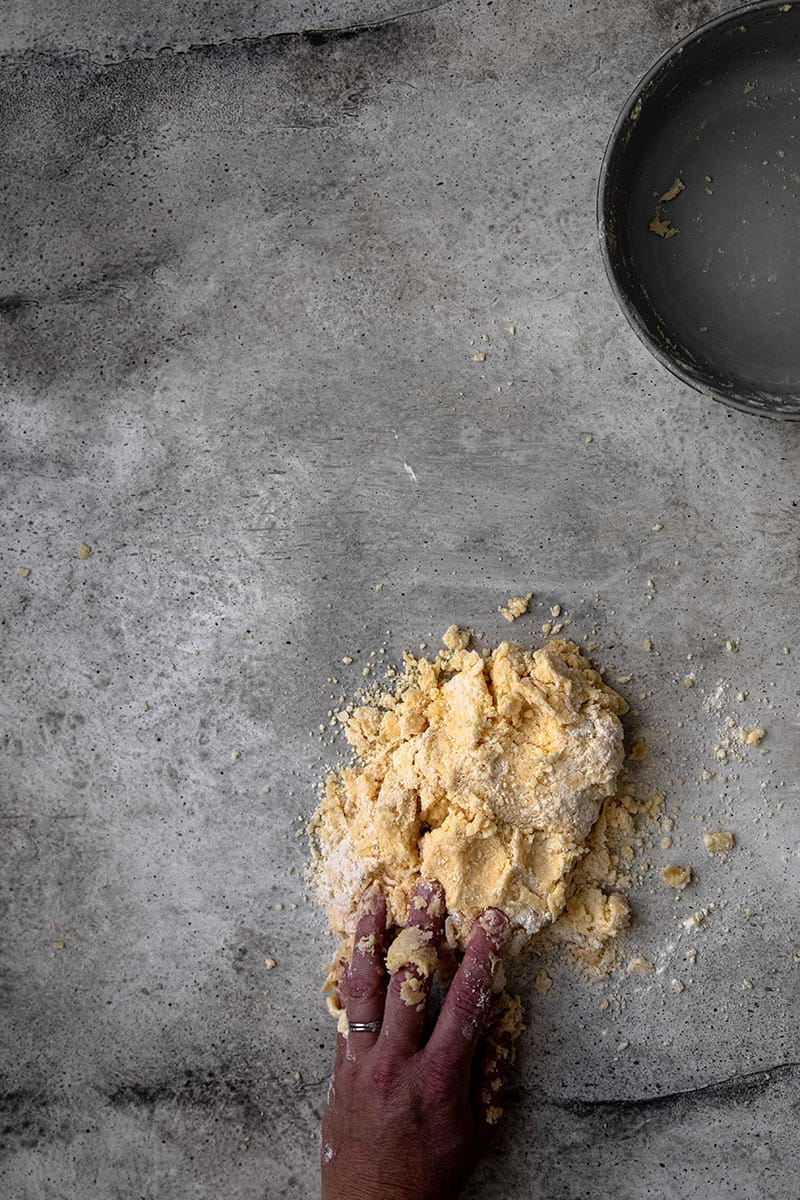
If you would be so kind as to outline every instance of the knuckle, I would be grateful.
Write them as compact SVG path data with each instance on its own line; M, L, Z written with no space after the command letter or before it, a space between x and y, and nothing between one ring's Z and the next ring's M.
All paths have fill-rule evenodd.
M346 1000L366 1001L376 999L380 992L379 984L374 975L354 974L348 975L345 985L345 992Z
M438 1099L451 1095L457 1080L457 1075L452 1058L448 1055L438 1052L432 1052L427 1057L424 1085L425 1089L429 1094Z
M487 1006L489 995L486 988L479 986L469 986L453 989L451 996L451 1004L454 1015L464 1026L471 1028L480 1018Z
M392 1095L398 1087L399 1073L396 1064L387 1058L379 1057L372 1063L371 1081L374 1092L379 1096L384 1099Z

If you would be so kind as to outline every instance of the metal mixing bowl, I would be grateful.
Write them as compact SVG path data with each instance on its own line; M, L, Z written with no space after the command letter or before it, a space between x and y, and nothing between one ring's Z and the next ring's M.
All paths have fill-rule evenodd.
M638 84L617 121L604 158L598 187L598 217L601 245L608 277L627 319L655 356L680 379L736 408L765 416L800 420L800 4L761 2L740 8L706 24L669 50Z

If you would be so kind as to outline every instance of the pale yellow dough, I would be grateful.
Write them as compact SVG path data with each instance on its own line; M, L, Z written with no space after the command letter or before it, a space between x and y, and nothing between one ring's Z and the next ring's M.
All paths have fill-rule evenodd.
M414 966L425 979L432 975L437 965L437 954L431 943L431 933L413 926L408 926L399 933L389 948L386 958L386 964L389 974L393 975L404 966Z
M499 610L502 616L510 623L528 612L533 593L509 598L506 605L499 608Z
M569 889L573 870L585 854L604 799L613 795L623 760L622 698L604 683L573 642L559 639L534 652L505 641L486 657L468 649L470 636L453 625L444 636L445 649L434 659L406 657L406 671L389 692L351 710L345 720L345 733L356 754L355 763L329 775L312 828L316 850L310 879L335 931L347 938L354 932L358 904L366 885L377 881L387 896L390 924L405 925L413 886L421 877L439 880L445 888L450 945L463 946L474 918L488 905L503 908L524 940L563 915L565 940L594 939L598 947L627 923L628 909L624 898L586 880L578 896Z

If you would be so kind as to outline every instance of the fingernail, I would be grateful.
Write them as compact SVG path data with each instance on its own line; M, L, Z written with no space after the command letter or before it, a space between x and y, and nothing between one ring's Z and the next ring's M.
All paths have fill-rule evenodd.
M510 923L508 918L501 910L494 908L488 908L478 918L479 924L499 950L506 942L510 934Z

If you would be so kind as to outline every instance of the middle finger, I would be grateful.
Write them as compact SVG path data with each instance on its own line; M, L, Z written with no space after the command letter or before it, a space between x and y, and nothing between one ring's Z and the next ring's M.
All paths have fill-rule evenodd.
M419 967L412 962L395 962L387 994L381 1045L381 1051L403 1057L409 1056L419 1050L430 986L430 968L435 965L444 931L445 911L445 895L440 883L421 881L414 889L409 910L407 930L418 930L422 940L422 955L417 954ZM413 945L409 943L410 954L414 952ZM390 949L390 962L392 958L393 945Z

